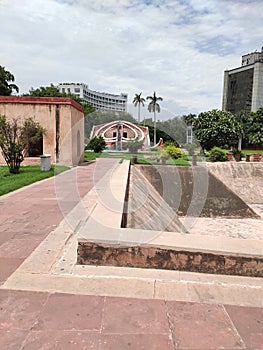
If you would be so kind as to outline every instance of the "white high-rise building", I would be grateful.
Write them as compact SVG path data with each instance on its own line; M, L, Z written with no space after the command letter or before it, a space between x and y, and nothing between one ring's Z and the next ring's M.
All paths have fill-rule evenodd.
M256 111L258 108L263 106L263 46L261 52L253 52L242 56L242 62L240 67L225 71L224 76L224 81L223 100L222 109L234 113L238 112L242 110L246 112Z
M104 111L110 111L118 114L122 112L127 112L127 103L128 95L125 93L121 93L120 95L116 95L108 93L103 92L99 92L89 89L88 85L81 83L60 83L58 86L59 91L63 93L71 93L82 98L86 102L91 103L96 109Z

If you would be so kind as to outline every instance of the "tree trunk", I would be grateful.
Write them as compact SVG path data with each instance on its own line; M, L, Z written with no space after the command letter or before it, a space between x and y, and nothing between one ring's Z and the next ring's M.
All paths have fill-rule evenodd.
M240 136L238 142L238 150L241 150L242 142L242 136Z
M154 147L156 144L156 112L154 108Z
M140 123L140 103L138 103L138 123Z

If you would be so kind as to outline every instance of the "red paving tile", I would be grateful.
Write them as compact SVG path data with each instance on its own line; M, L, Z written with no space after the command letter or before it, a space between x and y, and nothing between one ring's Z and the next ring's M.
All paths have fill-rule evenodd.
M16 232L9 231L5 232L2 229L2 225L0 224L1 225L0 238L0 246L4 243L11 239L15 236Z
M20 259L28 257L39 244L39 243L43 240L34 236L32 237L31 235L30 239L26 238L13 238L8 241L4 243L0 246L0 258L16 258Z
M25 259L15 258L1 258L0 256L0 284L2 284L21 264L24 260Z
M36 323L33 328L33 330L80 330L99 331L101 327L102 313L105 298L96 296L87 296L63 294L52 294L43 309L39 315Z
M124 334L120 335L102 335L101 339L101 343L99 349L102 350L173 350L174 348L171 340L170 340L168 335L152 334L151 335L147 334Z
M0 349L3 350L20 350L28 334L28 331L20 330L0 330Z
M165 311L165 307L164 301L158 300L149 300L114 298L106 298L103 321L102 330L103 333L116 334L170 334L169 326Z
M78 331L32 331L27 338L22 349L23 350L54 350L52 349L61 350L98 350L99 348L100 337L99 333Z
M16 291L0 290L0 330L30 330L36 321L37 317L48 297L48 294L44 293L30 292Z
M167 304L167 308L174 335L174 340L176 345L176 349L200 349L204 350L219 349L245 349L244 344L236 332L231 323L222 306L192 303L168 301Z
M251 350L254 349L263 350L263 308L244 307L236 306L224 306L238 332L241 336L246 344L247 348Z

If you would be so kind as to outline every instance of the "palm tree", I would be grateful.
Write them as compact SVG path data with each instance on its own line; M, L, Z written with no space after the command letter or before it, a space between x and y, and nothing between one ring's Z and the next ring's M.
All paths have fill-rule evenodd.
M140 94L135 94L135 96L133 102L136 108L137 104L138 106L138 123L140 123L140 105L144 106L145 99L140 95L143 93L138 93Z
M155 91L153 95L154 96L147 96L147 100L150 100L148 107L148 111L154 113L154 145L156 145L156 112L160 113L160 105L156 102L159 101L163 101L163 98L161 97L157 97Z

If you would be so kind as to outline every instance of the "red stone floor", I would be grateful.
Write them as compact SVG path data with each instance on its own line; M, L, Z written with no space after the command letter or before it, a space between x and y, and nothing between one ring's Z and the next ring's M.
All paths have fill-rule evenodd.
M215 305L159 300L151 300L63 294L8 290L1 289L0 294L0 350L11 350L66 349L127 350L145 349L149 350L196 349L229 349L227 350L244 349L250 350L263 349L263 309L237 306ZM0 197L0 285L6 280L35 248L61 221L64 213L74 207L78 196L83 197L112 165L116 164L116 160L105 159L70 171L54 185L54 178L43 181L7 196ZM63 197L59 205L56 199L58 195ZM77 187L77 194L70 191Z

